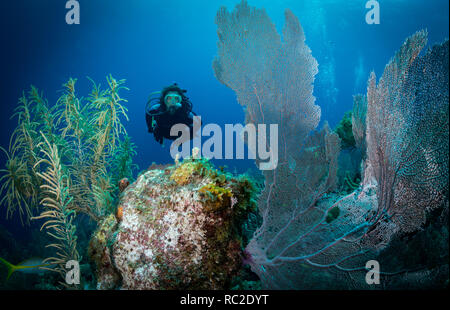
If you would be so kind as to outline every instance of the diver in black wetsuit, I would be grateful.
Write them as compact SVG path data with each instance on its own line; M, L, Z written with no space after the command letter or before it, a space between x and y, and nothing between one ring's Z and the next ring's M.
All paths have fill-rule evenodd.
M159 98L150 98L146 107L146 121L149 132L153 134L156 141L163 145L163 138L171 140L177 139L181 134L177 136L171 136L170 131L173 125L181 123L187 125L190 131L190 139L193 139L193 123L195 114L192 110L192 104L189 99L185 94L187 91L180 88L175 82L174 84L164 88L160 93Z

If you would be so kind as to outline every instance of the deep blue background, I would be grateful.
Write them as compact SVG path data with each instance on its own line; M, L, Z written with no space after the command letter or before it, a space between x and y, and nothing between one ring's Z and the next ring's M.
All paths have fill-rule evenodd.
M69 25L65 23L65 0L5 0L0 2L1 72L0 97L2 110L0 114L1 134L0 145L7 147L10 135L16 124L10 117L23 90L28 90L31 83L43 91L50 103L54 103L62 86L70 77L78 78L77 91L79 96L86 96L91 88L87 76L105 85L105 77L110 73L117 79L125 79L130 90L121 94L128 100L129 122L124 125L138 148L137 164L144 169L153 162L162 163L172 162L168 146L161 148L147 132L144 116L144 106L149 93L176 81L187 90L196 112L202 116L205 122L223 124L244 122L244 114L233 92L215 79L211 65L216 52L216 27L214 20L218 8L223 5L232 10L240 0L163 0L80 0L81 12L81 25ZM449 16L449 0L380 0L381 25L369 25L365 24L365 0L248 0L250 5L265 8L280 31L284 25L284 8L290 8L304 27L307 42L319 64L314 93L322 110L322 121L327 120L333 128L345 112L352 108L352 94L365 92L367 78L372 69L380 76L385 65L407 37L423 27L429 31L429 46L448 38ZM242 171L253 166L252 160L217 162ZM3 222L5 211L0 209L0 222ZM3 153L0 157L0 166L4 165Z

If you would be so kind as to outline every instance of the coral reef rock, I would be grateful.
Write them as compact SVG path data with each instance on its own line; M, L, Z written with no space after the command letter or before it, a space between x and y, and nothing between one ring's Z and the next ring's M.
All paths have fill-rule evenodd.
M242 236L242 229L249 213L255 211L256 206L254 198L255 188L251 180L244 176L234 176L215 169L206 159L196 158L189 158L180 163L160 169L152 167L139 175L136 181L128 186L121 195L117 208L121 210L122 216L119 221L114 215L105 218L99 225L90 242L89 255L95 266L98 289L226 289L230 287L232 278L238 274L242 266L242 251L245 246Z

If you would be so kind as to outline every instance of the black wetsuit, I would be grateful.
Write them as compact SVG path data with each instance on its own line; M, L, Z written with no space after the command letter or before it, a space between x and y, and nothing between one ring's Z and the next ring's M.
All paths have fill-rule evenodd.
M190 131L190 140L193 136L193 120L195 113L183 107L178 109L172 114L171 114L159 104L155 104L147 110L146 115L146 122L148 127L148 131L154 134L155 140L161 144L163 143L163 138L174 140L181 136L180 131L177 136L171 136L170 131L173 125L181 123L187 125ZM152 127L152 116L156 122L155 128Z

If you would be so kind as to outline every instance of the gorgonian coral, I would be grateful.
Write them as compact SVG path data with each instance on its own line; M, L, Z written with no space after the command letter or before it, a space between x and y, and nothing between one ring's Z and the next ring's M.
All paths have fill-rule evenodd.
M448 198L448 133L449 120L448 111L448 41L441 45L436 45L423 56L419 57L420 52L426 44L428 34L424 31L419 31L407 39L395 56L386 67L378 83L373 72L368 82L367 101L367 159L378 185L378 213L384 213L392 219L389 223L379 223L375 229L373 243L381 237L386 243L395 232L413 232L424 223L426 214L430 210L443 205Z
M317 72L317 63L305 42L303 31L297 18L288 9L285 14L286 20L282 41L264 10L260 10L249 7L243 0L231 14L223 8L219 10L216 20L218 26L219 46L218 55L212 64L217 78L236 92L239 103L245 107L247 123L279 124L279 162L276 169L265 172L266 185L257 203L262 219L262 224L247 247L252 268L261 278L265 287L279 288L300 287L294 278L304 271L294 268L307 264L315 264L313 253L333 243L334 235L327 236L325 241L321 230L312 235L310 229L321 226L321 221L325 222L328 212L326 207L316 205L326 192L334 186L340 145L339 137L325 126L323 130L310 134L317 126L320 118L320 109L315 103L315 99L312 94L314 77ZM319 238L312 247L315 236Z
M2 201L7 203L7 215L11 216L18 209L21 216L26 215L26 221L33 215L32 210L38 208L41 180L36 174L41 171L39 163L41 158L39 145L46 141L57 146L63 173L68 176L70 192L72 199L71 208L87 214L97 221L113 211L112 204L119 194L118 181L124 177L131 179L136 166L132 162L132 157L136 154L134 145L126 133L121 118L127 118L126 109L123 104L126 100L120 97L119 92L125 88L123 80L117 80L110 76L107 78L108 86L105 90L93 83L93 89L88 99L80 99L76 93L76 79L71 79L63 85L63 92L55 105L51 106L39 91L34 87L20 98L15 115L18 120L18 125L12 135L9 151L2 149L7 155L6 169L2 169L4 182L0 190L6 193Z
M56 250L55 256L49 257L44 260L44 263L49 265L48 269L58 272L62 278L61 285L66 286L65 280L67 271L66 264L68 261L73 260L78 262L80 258L77 249L77 243L76 228L73 223L76 213L70 206L72 199L69 192L69 179L62 169L61 161L56 144L50 144L44 135L44 142L38 145L44 155L35 165L44 164L46 167L44 172L37 172L37 175L44 181L41 186L42 192L42 199L40 203L44 206L41 214L31 219L46 219L40 230L46 229L48 235L54 239L54 242L46 246Z
M71 79L63 85L63 93L55 104L51 106L39 91L34 87L20 98L15 115L18 120L18 124L12 135L9 150L2 149L7 155L6 169L0 171L3 175L0 179L3 183L0 192L6 194L0 202L6 204L8 218L16 211L26 219L47 219L43 226L56 241L48 246L56 249L56 255L47 259L56 271L62 275L65 271L65 261L79 258L76 246L76 226L73 221L77 213L84 213L97 221L115 213L115 202L119 195L119 180L126 176L131 179L135 166L132 162L132 157L136 154L134 145L127 135L122 122L122 118L127 119L126 110L123 104L126 100L120 97L119 92L124 89L124 80L117 80L110 76L107 78L108 88L102 89L94 83L91 95L86 99L79 98L76 93L76 79Z
M257 203L263 221L246 248L247 261L261 280L263 287L280 289L319 288L368 288L365 281L366 261L377 258L379 249L387 245L392 235L399 231L411 231L418 228L423 221L425 212L447 200L445 189L448 183L448 42L435 48L424 57L416 58L426 42L426 32L419 32L407 40L387 67L377 86L373 73L369 81L367 96L355 96L355 130L358 147L362 149L367 145L367 159L362 186L347 196L333 199L325 196L334 186L340 142L340 138L326 127L319 132L314 132L320 118L320 108L314 104L312 93L317 64L305 42L304 34L296 17L287 9L282 42L265 11L249 7L244 0L230 14L224 7L219 10L216 20L218 27L218 55L212 64L217 79L235 91L238 101L245 109L247 123L279 124L279 164L274 170L264 171L265 187ZM383 275L401 274L404 270L388 270Z

